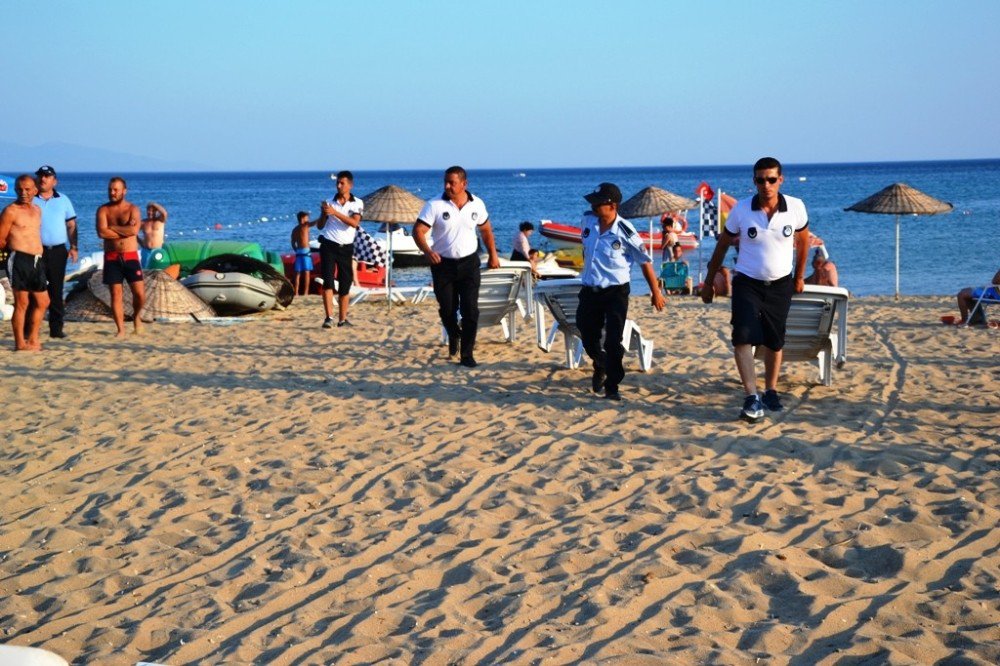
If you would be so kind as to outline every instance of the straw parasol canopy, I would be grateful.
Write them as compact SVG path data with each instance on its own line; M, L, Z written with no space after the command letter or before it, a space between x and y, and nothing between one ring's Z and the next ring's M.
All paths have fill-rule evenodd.
M140 314L141 319L146 322L159 321L197 321L215 316L214 310L178 281L164 271L158 270L145 271L144 279L146 302Z
M648 186L621 204L619 211L621 216L628 219L658 216L671 212L676 212L694 209L699 205L692 200L654 186Z
M404 188L393 185L387 185L363 197L364 205L364 219L372 221L387 223L414 224L425 202L421 199Z
M930 215L950 212L954 209L952 204L938 200L904 183L895 183L871 196L844 209L846 211L876 214L891 214L896 216L896 286L895 299L899 300L900 292L899 280L900 264L900 215Z
M207 305L185 287L162 270L146 270L143 279L146 302L140 316L142 321L149 322L156 320L197 320L215 317L215 312ZM108 285L103 284L103 270L98 270L93 273L88 281L89 294L102 306L97 307L92 299L80 299L80 316L89 321L104 319L111 316L111 297ZM128 318L134 317L134 310L131 289L125 287L123 291L123 314ZM107 316L101 316L104 311Z
M414 224L425 203L422 199L405 189L395 185L387 185L361 198L364 202L364 219L376 222L386 223L386 228L388 255L386 284L388 308L391 309L392 299L392 285L391 281L393 257L392 252L392 231L391 224Z
M619 214L625 218L630 219L650 217L649 232L650 255L653 255L653 218L658 218L667 213L690 210L699 206L695 201L654 186L649 186L637 193L619 206Z
M82 291L73 293L66 300L64 315L65 321L84 322L104 322L112 319L112 312L109 306L101 301L87 288Z

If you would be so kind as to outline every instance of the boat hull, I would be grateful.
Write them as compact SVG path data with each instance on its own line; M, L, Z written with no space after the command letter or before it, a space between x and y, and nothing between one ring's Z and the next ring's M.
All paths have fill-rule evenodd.
M558 248L573 248L582 245L582 228L571 225L543 220L540 226L540 234L550 240L552 245ZM685 251L695 249L699 246L699 242L694 234L689 232L678 233L678 243ZM663 250L663 234L659 231L654 231L652 237L653 250ZM650 235L648 231L639 231L639 235L645 247L650 247Z
M270 310L276 305L276 297L273 288L262 280L243 273L229 273L199 272L184 278L181 283L221 315L237 315Z

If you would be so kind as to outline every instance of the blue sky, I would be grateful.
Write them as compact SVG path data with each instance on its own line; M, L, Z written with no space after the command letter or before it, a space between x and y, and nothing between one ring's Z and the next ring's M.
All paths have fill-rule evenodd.
M0 110L0 142L24 145L64 142L229 170L366 169L439 168L456 162L474 168L741 164L771 153L790 163L1000 157L1000 92L995 73L1000 66L1000 3L994 0L787 2L436 2L51 2L5 7L3 48L6 73Z

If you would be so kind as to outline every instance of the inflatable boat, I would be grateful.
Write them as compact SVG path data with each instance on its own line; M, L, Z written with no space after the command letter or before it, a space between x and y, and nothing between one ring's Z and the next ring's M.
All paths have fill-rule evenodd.
M226 273L205 271L193 274L181 280L181 283L214 309L219 314L224 316L266 311L275 307L276 297L273 287L260 279L244 273Z

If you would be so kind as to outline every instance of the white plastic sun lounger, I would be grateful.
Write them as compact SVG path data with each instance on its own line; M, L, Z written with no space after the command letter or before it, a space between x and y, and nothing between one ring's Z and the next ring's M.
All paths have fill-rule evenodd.
M824 386L832 385L832 370L835 362L838 368L846 363L848 292L843 288L807 285L802 294L794 294L786 325L785 345L783 349L783 362L816 361L819 367L819 377ZM764 352L763 347L757 347L754 356L761 358Z
M582 282L577 278L571 279L547 280L535 285L535 317L537 344L544 352L549 352L558 333L563 333L567 368L574 369L580 366L583 354L583 347L579 331L576 325L576 314ZM639 362L640 370L646 373L652 366L653 341L643 337L639 326L634 320L626 319L622 342L627 352L635 353ZM550 313L555 321L550 329L546 330L546 312Z

